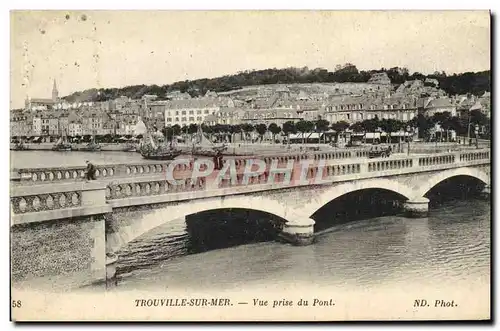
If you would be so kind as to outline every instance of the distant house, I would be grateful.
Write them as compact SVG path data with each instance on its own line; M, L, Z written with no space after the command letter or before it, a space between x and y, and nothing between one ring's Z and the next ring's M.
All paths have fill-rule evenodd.
M383 72L381 73L376 73L372 74L371 78L369 79L368 84L375 84L390 85L391 83L391 81L387 74L388 73Z
M434 85L434 87L438 87L439 85L439 83L437 79L430 78L426 78L425 81L426 84Z
M450 112L451 116L455 116L457 115L456 110L456 106L451 103L449 98L437 98L439 99L434 99L430 100L424 110L425 115L430 117L437 113L448 112Z

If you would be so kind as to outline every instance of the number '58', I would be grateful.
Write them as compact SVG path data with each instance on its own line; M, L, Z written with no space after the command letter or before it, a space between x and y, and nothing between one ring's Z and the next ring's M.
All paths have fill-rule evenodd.
M23 305L22 304L21 300L13 300L12 303L12 308L19 308Z

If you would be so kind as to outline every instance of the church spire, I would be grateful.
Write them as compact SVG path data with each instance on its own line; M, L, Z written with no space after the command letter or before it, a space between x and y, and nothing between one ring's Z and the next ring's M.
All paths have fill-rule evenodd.
M58 92L57 88L56 81L54 78L53 84L52 95L52 99L54 102L58 100L59 99L58 96Z

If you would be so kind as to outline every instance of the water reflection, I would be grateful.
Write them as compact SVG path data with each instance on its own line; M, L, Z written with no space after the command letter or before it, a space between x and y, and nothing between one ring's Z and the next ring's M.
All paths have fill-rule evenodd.
M272 215L244 210L217 210L195 215L158 227L133 241L120 252L118 289L137 288L147 289L178 288L202 289L207 287L227 289L256 284L260 286L282 284L286 285L301 282L320 285L377 286L381 284L434 284L442 282L464 281L489 283L490 261L490 202L475 198L482 185L472 185L458 196L468 200L456 200L456 188L446 182L429 192L428 196L434 199L428 218L414 219L403 217L399 212L400 196L389 192L367 190L359 195L347 195L331 203L314 215L320 225L315 244L307 247L296 247L274 241L277 221ZM382 208L369 204L382 196L388 201Z

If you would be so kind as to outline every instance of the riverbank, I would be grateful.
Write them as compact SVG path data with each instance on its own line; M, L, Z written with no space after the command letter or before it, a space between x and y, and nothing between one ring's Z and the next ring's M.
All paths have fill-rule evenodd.
M25 146L27 151L51 151L54 146L54 143L26 143ZM100 143L101 151L124 151L130 144L117 143ZM87 146L87 144L71 144L73 148L77 151ZM10 143L10 150L15 150L15 144Z

